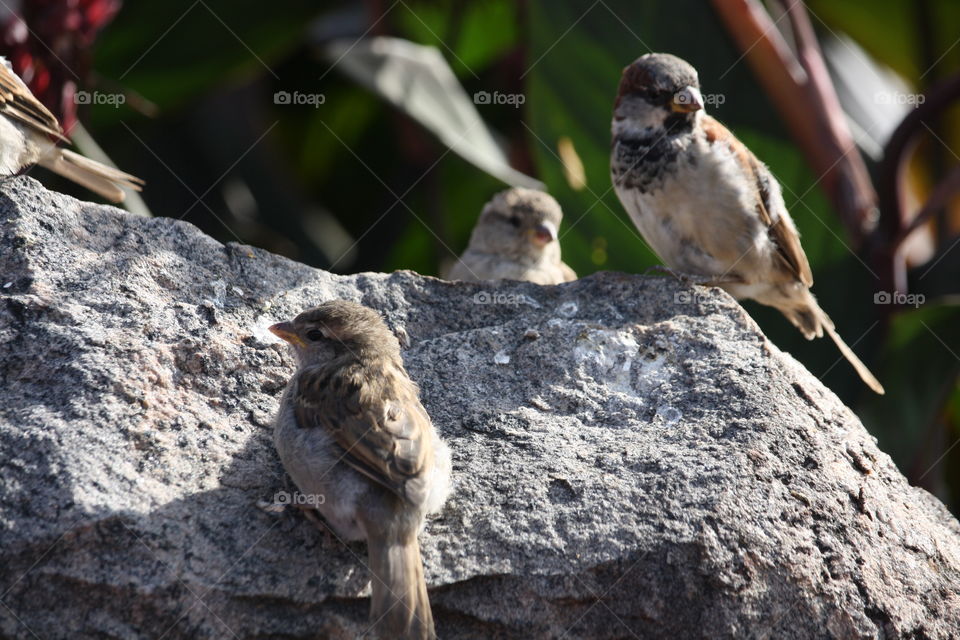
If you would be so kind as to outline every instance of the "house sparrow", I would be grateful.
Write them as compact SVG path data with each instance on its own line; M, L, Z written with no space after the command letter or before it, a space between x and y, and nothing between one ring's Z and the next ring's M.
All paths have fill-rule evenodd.
M472 233L467 250L449 270L445 276L449 280L475 281L505 279L533 282L539 284L557 284L577 279L575 272L561 260L557 232L562 219L562 212L556 200L544 192L522 188L512 188L497 194L486 204Z
M303 312L291 321L272 325L270 330L291 345L299 367L285 389L274 429L274 442L285 469L303 494L319 497L311 502L338 535L347 540L366 540L372 580L371 620L382 638L436 638L417 538L426 514L439 511L451 491L451 460L449 448L439 437L418 397L418 388L404 370L398 342L375 311L350 301L334 300Z
M14 175L27 165L38 164L87 188L108 200L118 203L123 201L125 195L120 187L124 186L139 191L144 183L139 178L56 146L57 141L69 141L65 136L55 116L40 102L35 98L26 85L16 74L7 59L0 57L0 154L0 174L7 176Z
M809 290L814 281L794 223L787 211L779 184L769 171L727 128L705 113L696 70L684 60L668 54L651 53L641 57L623 70L614 110L612 126L611 175L618 197L641 234L669 268L706 278L738 299L750 298L780 310L809 340L827 333L867 385L879 394L884 388L835 331L834 325Z

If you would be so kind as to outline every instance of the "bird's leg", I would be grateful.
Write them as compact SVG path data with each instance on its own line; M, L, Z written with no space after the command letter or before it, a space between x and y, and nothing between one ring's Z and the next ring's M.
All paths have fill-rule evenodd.
M307 505L296 505L303 513L307 520L314 524L315 527L321 531L322 535L321 546L324 550L333 551L341 551L349 546L343 541L333 532L331 528L320 516L314 507Z
M739 276L731 274L725 274L717 276L706 276L698 274L694 274L678 271L662 265L654 265L645 270L644 275L655 272L674 277L683 284L688 285L695 285L709 287L719 286L725 284L742 283L742 279Z
M302 512L306 519L322 532L321 547L326 550L331 551L335 550L339 551L347 548L347 544L340 539L333 531L331 527L323 520L314 506L303 504L295 504L294 506ZM256 506L263 511L275 515L281 515L287 508L288 503L274 501L258 500Z
M678 271L672 269L663 265L652 265L644 271L643 275L648 275L652 273L657 273L663 275L668 275L673 277L682 283L687 284L695 281L696 276Z
M706 277L697 276L690 281L694 284L707 287L718 287L727 284L741 284L744 282L742 278L736 275L730 274L723 274L725 275Z
M285 511L285 505L274 501L270 501L262 499L258 499L256 503L257 508L267 513L279 515Z
M329 529L314 507L306 505L296 505L298 509L300 509L304 516L319 529L326 531Z

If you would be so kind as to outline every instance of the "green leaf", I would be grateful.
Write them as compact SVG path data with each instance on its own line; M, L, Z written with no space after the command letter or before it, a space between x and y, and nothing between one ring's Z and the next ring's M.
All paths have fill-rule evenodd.
M175 107L224 83L255 75L276 75L272 66L303 42L300 35L319 10L316 3L306 0L289 0L283 3L283 10L259 10L246 3L229 0L204 0L190 4L170 2L130 2L125 4L114 21L99 37L96 52L96 70L106 79L132 89L163 109Z
M455 0L442 3L432 2L408 2L397 5L393 11L393 19L407 38L418 43L433 45L442 51L459 77L474 76L516 44L519 35L516 20L517 4L509 0L490 0L480 3L466 3Z
M900 0L846 0L840 3L833 0L809 0L807 3L815 28L850 35L876 59L886 64L908 79L929 83L937 76L926 73L939 56L944 55L938 64L946 69L955 68L960 59L960 50L953 47L957 39L956 26L960 21L960 4L952 0L936 0L929 2L904 2ZM922 17L923 4L929 9L929 32L925 33ZM933 59L924 59L928 50Z
M434 134L450 149L482 170L510 185L537 188L542 186L540 182L512 168L506 157L477 111L475 105L452 72L440 51L434 47L419 45L399 38L378 37L359 40L337 40L327 46L326 55L332 62L336 61L340 70L408 115Z
M889 338L883 348L879 376L887 390L887 395L871 399L860 406L860 415L872 433L877 436L883 449L890 452L894 459L905 473L923 474L933 462L923 448L937 443L938 422L948 415L947 406L960 407L958 380L960 373L960 304L934 303L896 314L890 327ZM955 410L954 419L960 416Z

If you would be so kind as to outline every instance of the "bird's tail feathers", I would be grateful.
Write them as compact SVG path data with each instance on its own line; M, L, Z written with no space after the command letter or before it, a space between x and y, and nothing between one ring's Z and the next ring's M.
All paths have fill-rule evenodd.
M852 366L865 384L878 394L883 395L885 391L881 383L838 334L831 319L819 306L813 295L809 293L807 304L801 307L795 307L784 311L785 315L800 329L807 339L822 336L824 332L829 336L843 356Z
M824 318L823 327L841 353L854 368L863 382L875 392L881 395L885 394L885 390L881 383L845 342L836 331L831 320L824 314Z
M403 541L391 540L389 536L370 531L368 526L368 555L372 579L371 621L379 637L385 640L389 638L425 640L435 639L436 635L423 572L423 567L415 531Z
M112 202L119 203L123 201L125 195L121 187L127 187L137 191L141 190L143 184L142 180L132 175L90 159L67 149L60 149L56 152L48 154L39 161L40 165L79 184Z

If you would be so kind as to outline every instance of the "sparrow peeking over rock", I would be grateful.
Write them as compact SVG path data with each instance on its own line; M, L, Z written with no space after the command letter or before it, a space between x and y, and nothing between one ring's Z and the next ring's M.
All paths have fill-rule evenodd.
M34 96L26 85L16 74L6 59L0 56L0 174L7 176L14 175L27 165L38 164L86 188L115 203L123 202L125 195L120 186L140 191L143 183L139 178L87 158L74 152L56 146L57 141L67 141L55 116Z
M684 60L668 54L650 53L639 58L623 71L613 113L611 163L612 181L620 201L647 242L669 268L704 278L739 299L749 298L780 310L809 340L827 333L864 381L875 393L885 393L880 383L838 335L833 324L809 290L814 281L795 226L787 210L777 181L762 162L721 124L705 113L696 70Z
M486 204L472 233L467 250L448 271L445 276L449 280L477 281L505 279L533 282L539 284L557 284L577 279L574 271L561 260L558 231L562 218L562 211L556 200L544 192L522 188L512 188L497 194Z
M418 397L418 388L404 370L398 342L376 312L356 303L337 300L303 312L293 320L273 325L270 330L292 346L299 368L286 387L275 423L274 441L283 465L303 495L323 497L310 501L336 533L345 540L366 540L372 581L371 620L380 638L436 638L417 538L426 515L440 510L451 490L451 457L447 445L440 439Z

